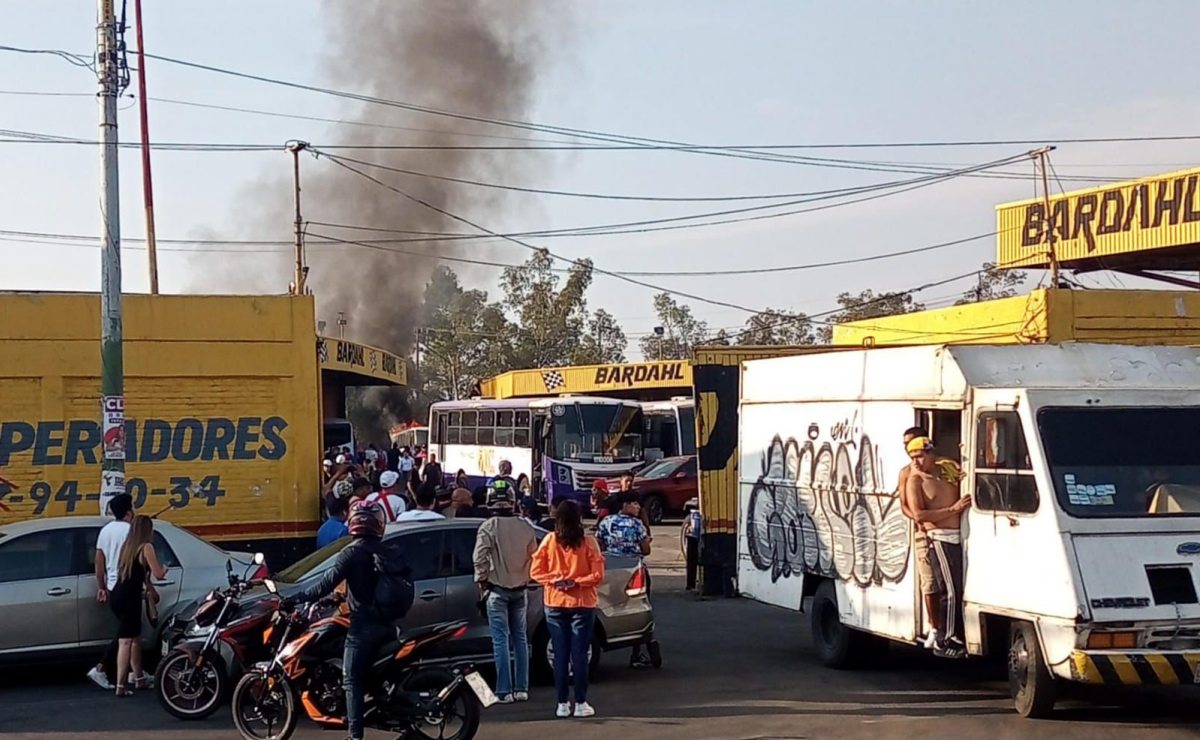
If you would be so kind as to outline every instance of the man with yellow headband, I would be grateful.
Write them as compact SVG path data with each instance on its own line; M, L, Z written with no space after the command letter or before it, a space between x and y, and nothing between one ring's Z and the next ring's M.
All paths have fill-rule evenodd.
M934 652L940 657L965 657L962 620L963 555L960 529L962 512L971 505L970 497L960 497L957 483L946 480L930 439L926 437L915 437L907 443L906 448L912 463L904 491L904 498L915 522L924 530L929 546L934 578L941 592L941 626L945 633L935 636Z
M934 649L939 634L943 631L941 619L940 592L937 581L934 576L927 539L923 528L918 525L905 495L906 487L912 468L910 463L900 471L897 491L903 515L914 522L914 559L925 610L932 628L924 640L924 648ZM958 484L962 477L961 470L953 460L943 458L937 461L940 476L949 483ZM929 434L924 428L915 426L905 430L902 440L907 452L907 446L915 437L928 438Z

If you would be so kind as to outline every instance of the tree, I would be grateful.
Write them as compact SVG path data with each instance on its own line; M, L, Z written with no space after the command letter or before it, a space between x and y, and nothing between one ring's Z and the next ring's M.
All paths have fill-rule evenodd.
M691 358L693 347L704 344L709 338L709 328L707 322L697 319L692 315L690 307L678 303L667 293L660 293L654 297L654 307L659 323L663 330L662 335L654 334L642 337L639 343L643 354L649 360L686 359Z
M876 294L868 288L855 296L845 291L836 298L841 308L818 333L820 342L827 344L832 341L832 324L836 324L907 313L924 310L924 305L915 301L909 292L893 292Z
M465 290L452 270L441 265L435 271L426 287L420 316L419 343L420 361L419 376L424 388L439 398L459 398L468 396L481 380L509 369L513 352L511 341L514 329L499 305L487 302L487 294L479 290Z
M811 345L818 342L818 334L812 321L804 314L769 308L752 316L746 321L745 328L739 335L737 343L743 345L776 346L799 345Z
M985 262L976 285L967 290L954 305L961 305L1016 296L1026 278L1026 272L1000 268L993 262Z
M624 351L627 346L626 336L614 317L603 309L598 309L589 320L587 332L581 339L571 358L571 364L598 364L619 363L625 361Z
M501 285L505 295L502 306L516 319L515 337L510 368L529 368L568 364L576 354L588 324L585 294L592 280L592 262L583 259L570 267L564 281L552 270L553 258L543 250L539 250L519 268L509 267L502 274Z

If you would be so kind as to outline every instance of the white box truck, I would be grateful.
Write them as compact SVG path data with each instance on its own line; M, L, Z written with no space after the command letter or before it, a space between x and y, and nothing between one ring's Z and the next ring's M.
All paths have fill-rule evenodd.
M915 644L928 627L915 567L914 524L902 514L896 490L899 473L910 462L901 437L913 425L927 428L940 455L958 460L964 473L960 493L974 497L961 530L965 561L964 628L968 655L1006 654L1013 704L1024 717L1051 713L1058 683L1171 684L1197 683L1200 643L1200 350L1180 347L1068 344L1023 346L927 346L828 353L747 361L742 366L740 413L738 590L766 603L809 611L818 658L831 667L845 667L865 657L884 639Z

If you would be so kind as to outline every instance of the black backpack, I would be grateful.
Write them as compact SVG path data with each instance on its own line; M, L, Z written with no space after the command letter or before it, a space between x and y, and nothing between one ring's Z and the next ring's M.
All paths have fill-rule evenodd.
M378 551L372 554L374 568L377 576L373 602L371 607L377 617L389 623L403 618L412 607L415 596L415 589L411 577L411 570L404 559L396 552Z

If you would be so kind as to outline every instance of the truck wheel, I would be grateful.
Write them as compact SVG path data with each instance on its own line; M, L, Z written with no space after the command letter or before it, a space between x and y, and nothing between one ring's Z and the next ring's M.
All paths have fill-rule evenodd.
M835 586L832 581L826 580L819 585L813 598L811 610L811 630L817 659L823 665L830 668L839 669L851 668L861 664L869 651L872 643L870 636L841 624L838 607Z
M1008 674L1010 690L1016 711L1024 718L1044 718L1049 716L1054 709L1056 690L1056 680L1046 667L1034 625L1028 622L1014 622L1010 629L1010 644L1008 656Z

